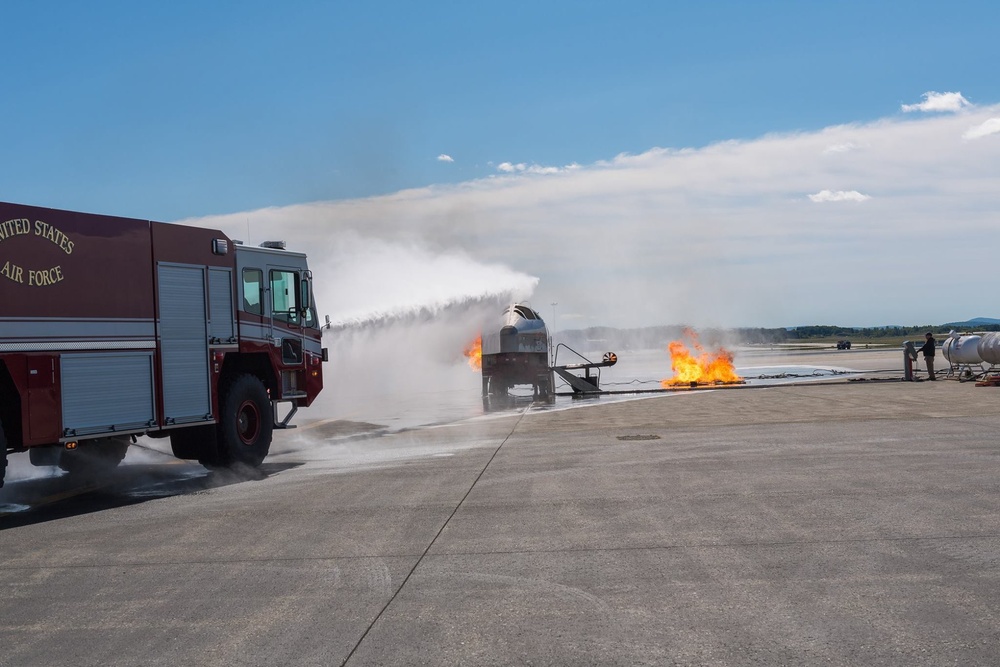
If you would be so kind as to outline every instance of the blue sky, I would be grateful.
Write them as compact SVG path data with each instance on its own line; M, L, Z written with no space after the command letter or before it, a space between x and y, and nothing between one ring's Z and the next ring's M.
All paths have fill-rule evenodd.
M964 247L958 240L930 248L909 236L929 234L942 215L968 210L964 233L994 242L988 182L969 198L966 184L995 174L997 135L970 142L966 133L1000 115L995 46L1000 4L984 2L363 2L11 2L0 3L4 56L0 61L0 200L161 220L198 219L236 233L249 224L311 244L337 230L359 236L367 252L403 246L412 252L411 283L427 282L424 294L379 294L380 310L463 298L441 287L465 282L468 274L490 275L500 292L529 290L537 303L559 302L565 323L639 325L677 322L776 326L824 321L846 324L919 323L1000 313L992 304L956 303L947 284L923 298L893 298L909 285L872 267L902 251L925 265ZM710 265L707 237L693 231L710 230L723 245L724 279L662 269L673 254L698 266ZM851 287L866 297L853 303L827 286L841 280L837 266L816 260L832 251L859 261ZM963 103L945 114L902 111L934 92L960 95ZM771 149L802 158L750 192L741 186L756 172L772 169ZM829 237L792 227L810 203L809 217L847 230ZM940 141L949 164L907 152ZM535 220L545 239L528 229L499 238L495 228ZM595 276L581 281L572 257L594 257ZM843 153L868 156L848 165L804 156ZM331 299L335 312L364 316L362 305ZM775 291L808 268L816 283L794 280L779 299ZM679 183L700 168L717 179ZM359 209L385 211L395 222L356 213ZM606 194L583 209L575 205L596 190ZM970 118L961 127L946 124L949 114ZM934 203L911 195L940 189ZM324 202L305 217L297 205ZM938 186L938 172L952 175L950 187ZM684 162L668 151L694 150ZM739 144L732 155L720 154L727 142ZM331 269L343 284L356 278ZM272 206L287 215L259 214ZM652 286L663 284L661 304Z
M994 48L1000 8L996 3L873 2L573 2L559 2L6 2L0 5L0 22L6 27L0 73L0 124L6 158L0 166L0 185L4 199L160 219L172 219L318 200L358 197L485 176L501 163L583 164L658 147L684 147L882 117L929 90L962 90L972 101L1000 101ZM455 162L435 160L444 153Z

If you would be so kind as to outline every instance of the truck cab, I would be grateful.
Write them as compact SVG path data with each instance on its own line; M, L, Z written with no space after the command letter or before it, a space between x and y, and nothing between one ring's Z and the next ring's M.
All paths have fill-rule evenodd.
M316 312L312 286L312 274L308 268L305 254L285 250L283 242L266 242L259 247L236 244L236 263L239 290L238 329L241 354L267 354L278 373L274 383L274 398L292 404L292 415L299 406L307 407L322 388L322 377L316 370L323 360L322 335Z

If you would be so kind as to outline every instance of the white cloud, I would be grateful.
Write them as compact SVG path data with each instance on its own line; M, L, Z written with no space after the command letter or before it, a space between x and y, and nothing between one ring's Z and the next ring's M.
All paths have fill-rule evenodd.
M825 189L815 194L809 194L808 197L811 201L818 203L847 201L860 202L870 199L871 197L854 190L848 191L833 191Z
M823 151L824 154L828 154L845 153L859 149L859 146L851 142L844 143L827 146Z
M534 174L545 175L556 174L568 171L572 171L580 168L580 164L572 163L563 167L546 166L535 164L520 163L502 162L495 167L499 172L511 174L516 173Z
M449 155L445 154L441 153L443 154L438 155L436 159L442 162L453 163L454 159Z
M995 117L986 120L986 121L967 130L962 136L965 139L976 139L995 134L1000 133L1000 118Z
M292 249L306 249L314 265L321 316L360 317L367 311L393 312L428 303L450 303L482 293L523 290L539 277L531 300L538 308L557 301L559 313L592 313L593 323L626 327L666 323L735 326L787 326L825 321L848 325L917 324L1000 314L987 294L962 288L969 275L942 271L918 290L912 288L926 267L939 266L942 258L966 256L971 238L979 248L1000 245L1000 193L993 175L1000 172L1000 141L956 141L970 128L993 129L1000 105L967 108L963 114L889 118L693 148L649 150L560 171L559 177L529 177L530 163L508 163L489 178L409 190L371 198L302 204L195 220L241 239L250 223L256 238L284 238ZM861 148L844 161L823 153L825 148L850 144ZM385 257L373 272L357 257ZM357 240L349 250L342 240L350 234ZM835 204L863 200L864 205Z
M904 112L957 112L967 107L974 106L959 92L953 92L941 93L930 91L922 94L923 102L915 104L902 104L900 109Z

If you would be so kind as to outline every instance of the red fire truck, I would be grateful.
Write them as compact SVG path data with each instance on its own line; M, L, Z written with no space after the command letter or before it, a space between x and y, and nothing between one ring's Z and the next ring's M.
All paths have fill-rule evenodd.
M0 485L9 453L27 451L34 465L57 465L72 473L117 466L136 436L169 437L173 455L212 467L259 466L269 451L273 429L288 428L297 408L310 405L322 389L322 363L326 358L312 294L312 279L304 254L288 251L280 241L251 247L232 240L219 231L188 226L0 203Z

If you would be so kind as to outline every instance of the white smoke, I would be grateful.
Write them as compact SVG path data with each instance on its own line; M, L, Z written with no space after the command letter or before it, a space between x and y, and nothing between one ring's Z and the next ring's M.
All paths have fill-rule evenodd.
M496 320L505 304L529 299L539 279L498 262L479 259L455 242L454 235L464 222L460 215L443 225L425 221L410 226L394 221L337 216L337 211L306 206L308 216L298 207L254 212L251 226L237 215L186 222L221 229L233 238L283 239L290 250L306 252L314 275L315 297L321 323L329 315L331 326L323 337L331 359L324 369L325 388L308 414L308 418L372 421L399 428L466 417L480 409L480 374L468 368L462 351L480 333L483 322ZM388 414L394 423L384 424Z
M912 290L922 267L946 266L949 259L967 253L968 243L990 248L1000 237L994 218L1000 196L991 176L1000 164L1000 143L994 140L1000 105L963 107L960 113L886 119L684 149L656 148L551 174L532 174L511 159L511 172L453 185L432 186L363 199L302 204L200 220L204 224L243 237L248 219L258 240L264 228L280 231L293 248L307 248L315 262L331 238L350 232L393 246L420 249L420 257L454 258L459 248L479 266L509 266L509 276L539 276L535 308L558 302L561 328L607 325L622 327L685 323L697 326L786 326L829 321L858 326L939 321L970 316L982 310L980 296L956 288L950 273ZM345 316L357 311L338 290L356 289L372 293L373 312L385 310L378 297L385 287L377 277L367 277L368 285L337 285L332 298L343 301ZM438 287L426 282L422 293L439 302ZM513 288L516 282L500 279L497 285Z
M556 173L535 174L511 160L509 174L445 186L433 186L365 199L301 204L187 222L224 230L231 237L284 238L291 249L306 250L315 269L319 316L329 314L338 329L327 337L335 361L328 366L326 399L343 390L331 416L363 395L379 386L404 387L410 396L468 384L468 393L478 398L478 376L462 367L461 349L475 333L474 310L512 300L536 299L553 328L690 323L694 326L787 326L826 321L855 325L941 321L980 310L981 296L957 289L947 261L966 252L970 240L985 248L999 240L994 214L1000 197L989 175L1000 162L1000 146L991 136L1000 106L978 107L927 96L931 107L958 105L962 113L911 119L893 118L683 149L658 148ZM933 280L921 277L937 267ZM551 318L558 303L560 321Z
M480 334L483 322L496 321L504 303L498 299L485 299L448 306L432 314L428 311L405 318L373 320L363 324L329 331L323 338L331 359L324 367L324 390L308 412L311 418L372 422L394 429L455 420L475 415L481 410L481 373L469 367L462 351Z
M417 239L401 241L368 237L349 230L328 244L324 256L313 255L315 286L321 314L330 314L332 327L323 338L331 359L325 366L326 386L309 417L373 421L395 429L467 417L480 408L480 374L467 367L462 352L479 333L483 322L495 320L506 303L528 298L539 280L496 263L479 262L462 249L436 249Z

